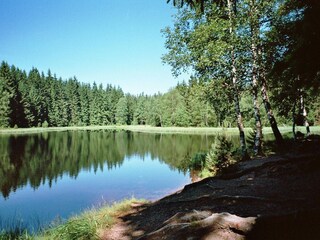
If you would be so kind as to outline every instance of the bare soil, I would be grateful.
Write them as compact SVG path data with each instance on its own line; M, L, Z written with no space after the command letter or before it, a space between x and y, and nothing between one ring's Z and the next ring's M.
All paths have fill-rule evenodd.
M187 185L181 190L171 195L152 203L142 205L138 204L132 206L132 212L118 217L118 223L111 228L103 231L100 235L102 239L172 239L176 240L181 239L320 239L320 143L318 139L310 141L303 141L295 146L286 154L257 158L252 160L241 162L229 169L219 176L208 178L193 184Z

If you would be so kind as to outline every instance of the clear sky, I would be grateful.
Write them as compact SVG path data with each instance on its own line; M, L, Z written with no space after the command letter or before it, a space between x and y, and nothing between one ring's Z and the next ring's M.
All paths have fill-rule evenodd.
M134 94L142 93L151 94L159 92L165 92L171 87L175 86L178 81L171 74L169 66L162 64L161 57L166 51L164 44L165 39L160 32L165 26L172 25L172 15L177 11L165 0L0 0L0 61L5 61L27 71L34 67L46 73L48 69L64 79L75 76L81 82L104 84L110 83L121 87L124 91Z

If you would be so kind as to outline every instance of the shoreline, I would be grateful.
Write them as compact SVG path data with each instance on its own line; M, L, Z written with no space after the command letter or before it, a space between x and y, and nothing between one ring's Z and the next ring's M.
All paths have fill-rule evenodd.
M242 239L243 235L238 235L237 227L246 236L263 237L267 228L269 232L265 239L291 239L289 238L282 238L292 226L296 231L289 236L302 236L303 232L298 226L306 221L306 229L311 227L309 236L313 237L316 230L310 225L314 219L308 220L313 214L312 208L318 205L318 197L320 192L316 190L319 177L320 166L317 160L320 155L319 149L313 149L318 143L304 142L306 149L301 152L301 148L295 148L283 154L277 154L238 163L236 168L219 176L206 178L195 183L187 184L179 190L160 199L151 202L135 199L128 200L124 199L113 205L85 211L73 217L67 219L66 222L33 235L22 232L19 239L52 239L51 237L62 239L69 239L68 229L73 227L76 232L83 226L83 232L78 232L83 235L91 234L89 239L121 239L128 234L132 234L130 239L156 239L169 236L176 238L183 237L198 233L205 234L229 234L236 239ZM220 228L213 228L208 232L204 231L207 227L207 222L211 221L213 217L221 220L209 223ZM229 226L236 223L232 221L238 221L249 226L253 230L241 229L242 225L238 225L234 228ZM278 229L272 223L281 221L283 229ZM276 231L280 231L280 238L273 238ZM303 201L303 205L297 207L297 202ZM223 221L230 221L226 226ZM7 234L0 231L0 240L2 234ZM108 216L107 220L101 216ZM294 186L294 191L289 190ZM184 230L180 231L182 225Z
M200 239L282 239L319 239L320 234L317 228L320 221L316 214L320 213L319 203L320 199L320 192L317 184L320 179L320 166L319 162L320 150L315 148L319 142L306 142L296 145L301 148L303 146L307 148L302 151L294 147L285 153L272 155L260 158L256 158L238 163L228 171L218 176L206 178L198 182L189 184L179 191L146 205L134 207L134 213L119 216L119 222L110 229L106 229L99 239L106 240L124 239L127 235L132 239L146 240L167 239L185 239L189 238Z
M292 206L302 199L307 199L313 196L306 186L313 186L318 181L311 181L313 177L317 177L316 171L320 171L320 166L317 160L320 155L319 149L317 147L317 142L305 142L300 144L287 150L285 154L278 154L239 163L233 170L226 175L208 178L196 183L187 184L179 191L147 204L135 201L126 205L131 207L129 213L125 212L112 213L115 225L105 225L98 229L98 233L101 239L110 239L103 237L113 232L113 227L119 225L119 218L123 219L123 214L134 223L139 223L137 226L133 225L124 231L143 231L148 234L146 239L151 239L161 237L155 229L161 229L159 223L162 221L168 221L177 214L181 213L178 211L182 205L183 213L197 214L191 217L202 217L197 215L199 213L189 212L193 209L202 213L206 214L203 207L210 207L211 215L216 211L215 207L220 207L222 212L228 212L234 214L234 211L238 211L237 215L242 217L246 215L253 217L260 221L260 217L256 217L259 211L264 211L263 216L271 219L270 222L279 218L286 217L291 221L292 216L287 216L289 211L284 212L275 219L267 213L276 210L271 208L267 211L260 206L261 203L265 203L277 205L276 211L287 208L293 210ZM71 127L63 128L64 131L75 130L98 130L102 129L123 130L138 132L142 130L159 129L159 128L144 126L140 127L134 126L104 126L102 127ZM67 219L65 223L56 227L61 228L67 228L69 223L74 223L74 219L78 219L74 224L80 224L84 223L91 227L90 223L87 219L88 213L85 211L73 218ZM299 197L289 196L292 193L288 191L284 199L282 194L296 179L300 179L294 192L306 192ZM145 221L144 219L134 218L136 213L143 213L146 219L149 218L152 222L152 217L159 218L157 222L154 222L148 228L144 229L144 224L140 225L139 221ZM276 178L283 186L276 189L271 189L277 185L267 187L271 179L273 182ZM234 209L219 202L220 200L227 201L234 201L238 202ZM168 133L175 133L171 130L187 131L190 128L163 128ZM95 215L100 215L102 209L93 209L90 219L95 219ZM163 211L166 213L162 216L151 215L144 209L149 209L155 214ZM31 239L51 239L44 237L40 232L39 235L31 235ZM313 200L305 206L307 210L316 205ZM211 128L213 133L218 133L224 130L220 128ZM311 133L319 132L320 126L311 128ZM256 207L257 211L251 210L248 206L252 207L251 203L258 204ZM237 187L232 184L238 184L239 181L244 182ZM251 186L255 186L256 190L252 193ZM54 128L54 131L62 131L61 128ZM216 205L210 205L212 201L217 201ZM100 236L99 229L105 230ZM173 205L172 209L167 207L168 204ZM296 130L304 130L304 127L300 127ZM289 128L280 128L281 132ZM256 185L250 185L253 179ZM193 132L200 128L192 128ZM220 191L225 191L225 193L219 195ZM310 216L308 215L301 217L303 219ZM227 217L222 214L217 217ZM3 233L0 230L0 240ZM249 213L243 210L250 209ZM216 188L221 183L222 187ZM208 128L202 128L204 132ZM302 179L303 175L307 180ZM270 173L274 176L270 178ZM228 180L231 184L226 184ZM242 189L239 193L237 189ZM122 199L120 204L126 199ZM285 184L282 183L285 178ZM47 229L50 231L55 229ZM258 229L260 232L260 225Z
M115 125L107 125L105 126L82 126L60 127L49 127L45 128L41 127L33 128L14 128L0 129L0 135L16 135L31 134L51 132L77 131L97 131L101 130L122 131L127 131L143 133L166 134L184 134L215 135L223 132L229 134L238 134L238 128L207 127L157 127L141 125L125 125L121 126ZM290 133L293 129L289 126L283 126L279 127L280 133ZM310 126L311 133L315 132L318 133L320 132L320 126ZM272 133L271 127L263 127L263 133L266 134ZM296 127L296 131L306 132L305 127L301 126ZM252 131L252 128L245 128L246 133Z

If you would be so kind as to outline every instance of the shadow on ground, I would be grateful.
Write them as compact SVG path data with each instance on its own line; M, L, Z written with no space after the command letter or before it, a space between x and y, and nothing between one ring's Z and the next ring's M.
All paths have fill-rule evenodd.
M185 186L181 191L150 204L141 205L137 204L133 206L133 210L129 214L119 217L119 222L113 228L102 233L103 239L187 239L320 239L319 227L320 223L319 215L320 211L320 141L303 142L307 147L294 148L291 152L286 154L256 159L240 163L229 172L218 177L208 178L196 183Z

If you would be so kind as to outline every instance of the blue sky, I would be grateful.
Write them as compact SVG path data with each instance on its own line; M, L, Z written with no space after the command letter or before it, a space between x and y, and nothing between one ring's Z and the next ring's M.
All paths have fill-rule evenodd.
M165 26L172 25L172 15L177 11L164 0L40 0L0 0L0 59L28 71L34 67L46 73L48 69L65 79L75 76L80 82L110 84L119 86L126 92L137 94L143 92L149 94L160 92L165 92L184 78L176 79L171 75L169 66L162 64L161 57L166 51L164 44L165 39L160 32Z

